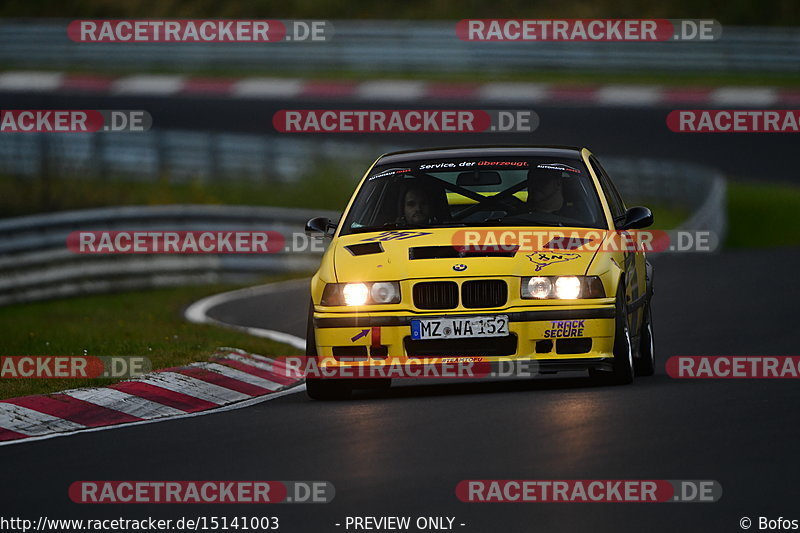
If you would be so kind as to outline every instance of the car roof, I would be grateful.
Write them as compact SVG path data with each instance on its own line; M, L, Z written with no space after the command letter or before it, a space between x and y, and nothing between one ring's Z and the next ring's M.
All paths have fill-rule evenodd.
M430 159L444 159L468 157L501 157L506 156L510 157L531 156L559 157L576 159L581 157L581 148L568 146L518 146L478 146L456 147L433 148L401 151L385 154L377 161L378 165L401 163L410 161Z

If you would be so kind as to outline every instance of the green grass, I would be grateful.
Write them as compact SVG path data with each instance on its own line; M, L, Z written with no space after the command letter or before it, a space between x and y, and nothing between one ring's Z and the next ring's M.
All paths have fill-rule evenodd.
M153 369L177 366L208 359L217 347L230 346L265 355L298 355L299 351L283 344L211 325L191 324L183 318L182 311L186 306L203 297L237 287L228 285L187 287L109 294L14 305L0 308L0 355L113 356L145 356L150 359ZM109 379L0 379L0 398L53 392L77 387L107 385L116 381Z
M799 246L800 242L800 187L792 185L761 184L742 182L728 182L728 231L726 246L736 248L756 248L782 246Z
M668 230L676 227L688 218L689 214L686 210L655 205L645 202L644 205L647 205L653 213L654 223L652 227L647 229L660 230ZM628 204L631 205L638 205L636 204Z

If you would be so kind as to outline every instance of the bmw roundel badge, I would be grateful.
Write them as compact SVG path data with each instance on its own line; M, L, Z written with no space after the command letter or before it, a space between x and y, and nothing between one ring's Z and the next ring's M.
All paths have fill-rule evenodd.
M467 268L468 267L464 264L457 264L453 266L453 270L460 272L466 270Z

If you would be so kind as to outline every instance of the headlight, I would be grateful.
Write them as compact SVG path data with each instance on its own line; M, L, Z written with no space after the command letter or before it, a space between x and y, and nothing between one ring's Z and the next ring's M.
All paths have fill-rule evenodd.
M571 276L565 277L557 277L555 284L555 292L558 299L575 299L579 297L581 292L581 282L577 277Z
M379 304L395 303L395 300L399 302L399 284L391 282L378 282L373 284L370 290L370 294L373 302Z
M552 290L552 283L550 278L538 276L529 278L527 290L531 297L536 298L547 298ZM523 289L523 298L525 293Z
M596 276L535 276L521 278L521 298L526 299L576 299L599 298L605 297L605 292L600 278Z
M350 283L344 285L342 292L345 304L349 306L360 306L367 303L369 295L369 290L365 284L361 283Z
M399 303L401 299L399 282L386 282L364 283L358 282L354 283L332 283L325 286L322 297L321 306L355 306Z

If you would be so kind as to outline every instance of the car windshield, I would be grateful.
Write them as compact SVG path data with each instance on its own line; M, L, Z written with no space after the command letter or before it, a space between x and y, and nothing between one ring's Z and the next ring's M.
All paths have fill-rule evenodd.
M471 226L528 226L605 228L606 224L599 199L585 166L581 160L542 156L538 157L499 157L422 160L375 167L359 191L344 223L342 234L395 229Z

